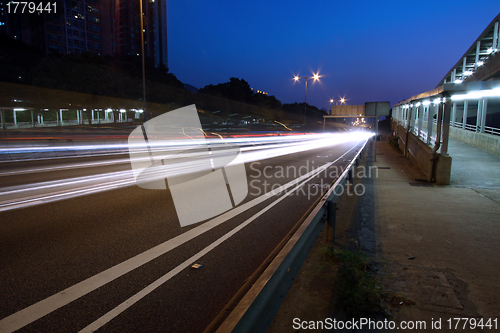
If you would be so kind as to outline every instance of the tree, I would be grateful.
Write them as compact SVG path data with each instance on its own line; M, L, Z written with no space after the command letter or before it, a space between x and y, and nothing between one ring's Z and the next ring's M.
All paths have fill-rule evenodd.
M215 86L211 84L204 87L198 90L198 93L203 94L209 94L218 96L229 99L248 103L252 103L253 92L249 84L245 80L231 77L229 81L225 83L221 83Z

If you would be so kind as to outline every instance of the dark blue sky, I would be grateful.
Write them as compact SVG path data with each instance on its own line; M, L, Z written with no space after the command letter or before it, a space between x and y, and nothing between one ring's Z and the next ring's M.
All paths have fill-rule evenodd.
M284 103L304 102L304 81L294 82L293 75L307 76L319 71L321 82L308 83L308 102L320 108L329 108L329 99L345 96L348 104L362 104L368 101L390 101L391 105L418 93L433 89L500 11L500 0L452 1L336 1L260 0L248 1L226 0L211 1L201 0L170 0L168 4L168 29L169 69L180 80L200 88L206 85L227 82L230 77L243 78L253 87L275 96Z

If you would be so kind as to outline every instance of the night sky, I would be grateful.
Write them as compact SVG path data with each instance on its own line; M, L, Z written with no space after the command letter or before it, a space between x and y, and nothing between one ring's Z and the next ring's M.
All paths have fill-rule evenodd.
M319 71L321 82L308 82L308 103L329 110L330 98L346 97L348 104L363 104L368 101L390 101L391 105L411 96L434 88L500 11L500 0L460 1L307 1L289 0L285 1L185 0L169 0L168 5L168 31L169 69L179 79L198 88L229 81L230 77L243 78L253 87L275 96L284 103L304 102L304 80L294 82L293 75L309 76Z

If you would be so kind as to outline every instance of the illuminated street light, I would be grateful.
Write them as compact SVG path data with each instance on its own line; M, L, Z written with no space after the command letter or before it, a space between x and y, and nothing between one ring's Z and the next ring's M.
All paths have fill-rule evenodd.
M304 77L294 76L294 80L297 81L299 81L299 79L305 79L305 104L304 117L305 125L307 122L307 118L306 114L307 106L307 80L312 78L314 81L319 80L319 76L320 77L318 73L314 74L313 75L313 76Z

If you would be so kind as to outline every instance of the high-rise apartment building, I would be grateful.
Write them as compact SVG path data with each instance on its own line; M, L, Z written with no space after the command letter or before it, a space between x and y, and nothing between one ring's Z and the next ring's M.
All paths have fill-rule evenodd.
M43 50L48 54L54 52L65 54L77 54L83 52L91 52L106 55L140 55L140 15L139 0L55 0L50 3L56 3L56 11L49 13L5 13L4 0L0 0L0 17L0 29L12 37L32 46ZM166 26L167 0L143 0L145 51L146 56L154 59L156 66L163 64L168 67L167 48L167 33Z
M144 37L146 55L154 59L156 67L160 64L168 65L167 50L167 0L143 0L144 23L143 23L145 32ZM116 53L129 55L140 54L140 18L139 13L140 9L138 0L128 0L124 1L115 1L114 22L116 41Z
M162 64L168 67L167 38L167 0L148 0L145 13L146 13L145 28L146 26L146 41L145 46L146 50L145 52L155 60L155 66Z
M7 32L6 23L6 19L5 0L0 0L0 33L2 33L6 34Z

